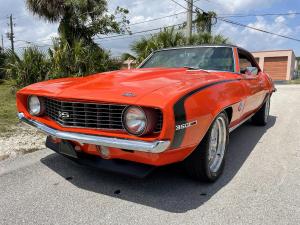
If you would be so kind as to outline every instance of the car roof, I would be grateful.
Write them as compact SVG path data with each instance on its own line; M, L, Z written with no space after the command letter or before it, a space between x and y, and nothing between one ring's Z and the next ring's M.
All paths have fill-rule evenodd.
M205 44L201 45L192 45L182 46L166 48L159 49L154 51L155 52L167 50L178 49L192 48L209 47L222 47L237 48L242 50L248 52L247 50L235 45L229 44Z

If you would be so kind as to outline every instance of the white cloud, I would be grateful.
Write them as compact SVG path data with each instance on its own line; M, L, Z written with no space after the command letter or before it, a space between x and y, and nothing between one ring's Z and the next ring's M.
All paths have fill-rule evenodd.
M281 23L284 23L286 19L282 16L279 16L275 18L275 23L279 23L277 24Z
M251 29L247 28L237 27L233 25L229 24L223 24L216 28L216 33L220 33L228 37L236 44L252 51L257 50L277 49L284 48L283 45L287 40L281 37L276 36ZM283 16L279 16L274 19L275 20L269 21L262 17L256 17L256 20L252 23L247 23L248 26L260 29L287 36L295 34L290 27L286 24L286 20Z
M221 0L217 0L216 2L217 4L215 5L219 7L217 8L221 8L224 13L224 11L228 12L233 13L239 12L237 13L249 13L251 9L252 10L259 8L257 7L262 8L269 7L274 3L279 1L281 0L270 0L266 1L256 0L225 0L227 1Z
M0 31L3 35L8 29L6 16L12 13L16 20L15 35L17 40L26 40L43 44L47 44L51 43L51 37L57 35L57 24L49 24L30 13L26 8L23 0L0 0ZM232 42L251 50L286 48L285 46L292 45L288 48L298 48L300 53L300 45L295 42L289 42L288 40L259 32L232 25L219 21L214 30L230 38ZM119 6L127 8L130 12L129 16L131 23L137 23L159 17L163 17L172 14L184 11L184 9L169 0L153 0L149 1L143 0L115 0L113 1L108 1L109 11L112 12ZM261 12L271 12L274 3L282 2L282 4L291 4L291 13L297 10L292 4L282 0L270 0L266 1L256 0L212 0L208 1L197 1L195 4L206 10L213 10L221 14L245 14ZM295 37L300 36L300 26L295 25L291 26L294 15L288 15L290 16L246 18L241 19L237 18L231 19L237 21L247 21L247 25L274 32ZM131 27L132 32L151 29L179 23L186 19L185 13L180 15L137 25ZM125 51L129 51L130 44L140 36L123 39L99 41L106 49L111 49L114 55L118 55ZM25 42L17 42L16 46L24 46ZM5 46L9 47L9 41L5 37ZM185 0L178 0L181 4L186 5Z

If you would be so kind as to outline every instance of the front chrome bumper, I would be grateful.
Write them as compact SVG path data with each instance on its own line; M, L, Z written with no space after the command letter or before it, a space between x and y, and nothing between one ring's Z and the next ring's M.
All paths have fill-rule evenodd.
M80 143L91 144L102 146L112 147L121 149L138 151L150 153L160 153L164 151L169 147L170 143L168 140L148 142L144 141L132 140L117 138L107 137L92 135L83 134L71 132L66 132L57 130L49 127L37 121L26 118L23 113L18 113L18 118L22 121L38 129L47 134L61 139L75 141Z

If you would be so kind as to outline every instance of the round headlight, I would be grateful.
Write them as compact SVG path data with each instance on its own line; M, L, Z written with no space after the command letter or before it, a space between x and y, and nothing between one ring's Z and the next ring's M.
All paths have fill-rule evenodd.
M140 107L130 106L124 111L123 118L123 124L125 129L130 133L136 135L142 135L144 132L146 128L147 124L147 120L146 115L142 109Z
M123 114L123 125L127 132L131 134L139 136L147 134L153 132L157 123L158 119L157 110L150 108L143 108L135 106L128 106L125 110Z
M44 103L41 98L40 98L36 96L29 96L28 101L28 110L30 114L34 116L38 116L44 113Z

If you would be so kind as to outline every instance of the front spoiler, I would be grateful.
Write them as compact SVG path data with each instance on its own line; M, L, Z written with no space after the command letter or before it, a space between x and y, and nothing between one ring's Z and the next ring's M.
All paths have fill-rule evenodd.
M22 121L40 130L48 135L59 138L65 140L75 141L80 143L97 145L122 149L151 153L160 153L164 151L169 147L170 143L168 140L148 142L144 141L132 140L117 138L107 137L92 135L83 134L71 132L66 132L57 130L47 126L37 121L30 119L26 118L23 113L18 113L18 118Z

